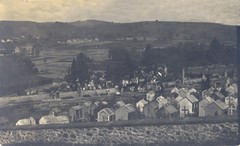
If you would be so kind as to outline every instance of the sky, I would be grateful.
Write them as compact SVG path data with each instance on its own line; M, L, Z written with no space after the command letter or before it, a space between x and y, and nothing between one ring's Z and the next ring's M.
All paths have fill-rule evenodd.
M9 20L20 21L24 20L28 21L47 22L52 22L59 21L64 22L81 21L91 19L101 20L115 22L125 22L148 21L152 21L156 20L163 21L176 21L199 22L210 22L234 25L240 25L240 0L0 0L0 20Z

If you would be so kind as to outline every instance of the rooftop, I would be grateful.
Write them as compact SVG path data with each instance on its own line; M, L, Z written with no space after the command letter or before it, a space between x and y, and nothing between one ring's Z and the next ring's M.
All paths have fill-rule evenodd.
M195 96L191 95L190 95L186 97L191 103L194 103L199 101Z
M178 112L178 111L173 105L169 105L165 107L164 107L167 112L171 114Z
M229 106L220 100L215 100L217 101L213 101L222 109L224 109L222 110L229 108L227 107Z

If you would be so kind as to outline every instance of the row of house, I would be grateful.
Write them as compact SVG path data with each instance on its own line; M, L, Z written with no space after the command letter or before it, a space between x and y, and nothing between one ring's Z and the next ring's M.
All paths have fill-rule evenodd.
M162 96L157 96L154 91L149 91L146 95L146 97L140 100L134 104L132 103L127 103L127 104L123 101L118 101L114 103L109 103L105 101L89 101L70 107L69 111L67 116L62 115L58 116L52 114L44 116L39 120L39 124L56 124L74 122L86 122L95 121L100 122L125 120L144 119L153 119L170 118L179 117L200 116L198 117L206 116L210 116L233 115L237 110L237 92L235 83L229 86L232 90L226 96L216 89L212 88L202 92L202 94L196 94L199 92L193 88L190 89L184 88L179 89L175 87L170 91L172 96L166 98ZM31 125L37 123L32 118L27 119L23 119L18 121L15 125Z
M179 90L175 89L171 91L178 94L178 95L175 99L179 104L180 117L184 117L188 115L201 116L215 116L228 114L230 115L234 114L237 110L237 100L236 93L238 92L234 92L236 94L232 94L233 92L229 92L226 97L225 95L224 95L219 91L217 89L211 88L209 90L205 91L202 92L202 97L198 98L195 97L193 93L197 92L193 90L188 90L184 88L183 88ZM233 87L234 88L235 84Z
M184 117L189 116L217 116L227 114L233 115L236 111L237 103L237 98L231 95L225 96L219 91L215 90L212 94L208 93L209 96L205 95L202 97L197 96L197 90L193 88L191 89L184 88L178 89L176 87L171 90L171 94L176 94L175 98L159 96L157 98L154 91L150 91L147 93L145 98L138 101L135 105L131 104L126 104L122 101L119 101L112 105L105 104L105 105L100 102L92 102L88 101L80 105L74 106L70 109L70 113L71 121L79 121L83 122L92 121L100 121L98 122L107 121L128 120L146 118L148 119L163 118ZM213 90L211 88L209 91Z
M38 125L54 124L64 124L69 123L69 119L68 117L63 115L59 116L56 116L51 114L49 115L42 116L38 122L37 124L36 118L35 120L33 117L31 117L27 118L18 120L15 125L17 126L30 125L35 125L40 124Z

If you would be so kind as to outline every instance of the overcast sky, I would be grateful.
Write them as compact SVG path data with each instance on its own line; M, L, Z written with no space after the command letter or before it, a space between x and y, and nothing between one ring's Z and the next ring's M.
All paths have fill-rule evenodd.
M169 21L212 22L235 25L240 25L240 0L0 0L0 20L28 20L41 22L52 21L61 21L65 22L81 20L92 19L119 22L123 22L146 21L150 20Z

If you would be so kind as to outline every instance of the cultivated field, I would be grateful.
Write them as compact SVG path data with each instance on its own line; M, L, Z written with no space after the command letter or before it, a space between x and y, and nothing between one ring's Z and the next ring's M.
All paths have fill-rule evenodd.
M73 48L69 49L68 47L64 48L45 49L41 51L40 57L36 58L33 59L33 61L39 69L40 73L39 75L44 77L53 78L64 78L64 76L67 70L71 65L73 58L78 55L76 54L83 53L87 55L87 56L95 62L99 63L107 59L108 57L108 49L103 48L99 48L95 46L96 47L88 48L89 49Z

